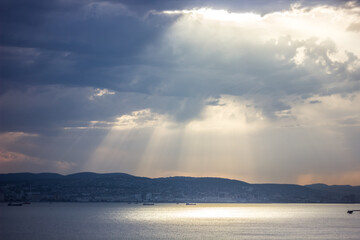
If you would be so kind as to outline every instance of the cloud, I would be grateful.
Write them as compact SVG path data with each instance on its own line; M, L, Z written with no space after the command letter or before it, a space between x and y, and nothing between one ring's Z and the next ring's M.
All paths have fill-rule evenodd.
M123 80L117 75L112 75L113 69L127 68L133 64L141 64L137 57L147 43L161 31L160 27L153 24L150 18L146 21L131 12L123 3L80 1L75 3L67 1L38 2L33 4L26 3L10 2L5 1L3 9L8 9L2 13L1 29L8 29L0 32L0 63L1 91L21 85L38 85L59 84L64 85L119 89ZM22 15L15 21L12 17Z
M344 22L350 23L358 14L358 9L338 8L327 6L319 6L311 9L295 7L287 11L270 13L263 16L253 13L231 13L224 10L216 10L204 8L200 9L171 11L163 11L167 15L180 15L176 22L166 31L160 41L148 47L146 58L149 62L154 61L158 64L149 70L142 66L135 70L137 74L137 81L132 83L133 88L148 88L148 92L163 95L185 96L193 99L196 106L198 98L206 98L224 94L238 96L245 96L252 100L255 105L270 117L274 117L277 111L288 110L291 104L290 100L298 97L307 98L313 95L326 95L355 92L359 90L358 75L360 50L352 34L346 32ZM330 18L333 25L327 26ZM192 113L191 117L196 117L196 113ZM339 17L333 19L334 14ZM144 73L143 77L139 74ZM201 111L202 106L197 113Z
M358 23L354 22L356 23L352 23L348 26L347 30L350 31L359 32L360 30L360 23Z
M309 101L310 104L314 104L321 103L321 101L317 100L313 100Z
M0 161L1 163L14 162L32 162L39 163L39 160L35 158L30 157L20 153L13 152L9 152L1 151L0 154Z
M54 170L69 172L79 170L124 171L152 176L181 173L196 175L226 176L251 181L304 182L307 176L333 174L336 169L344 173L358 170L358 119L360 66L357 21L360 12L358 2L336 1L302 1L302 5L292 5L293 1L259 1L250 2L218 1L39 1L31 4L27 1L1 1L0 30L0 127L3 158L13 165L6 170L25 169Z
M30 171L34 172L45 171L56 171L65 172L70 170L70 168L76 166L77 164L73 162L54 160L50 158L41 158L34 150L34 148L37 148L36 143L41 137L37 134L32 134L21 132L9 132L5 133L0 133L0 165L1 173L13 172L21 169L21 171Z
M102 89L98 88L94 90L97 92L93 93L95 94L89 97L90 100L94 100L95 97L100 97L106 95L114 95L115 93L114 91L110 91L107 89Z
M28 156L21 153L5 151L0 149L0 161L1 173L5 173L17 171L21 168L21 171L28 171L35 172L44 171L48 171L67 172L77 164L64 161L50 161L41 159L34 157Z

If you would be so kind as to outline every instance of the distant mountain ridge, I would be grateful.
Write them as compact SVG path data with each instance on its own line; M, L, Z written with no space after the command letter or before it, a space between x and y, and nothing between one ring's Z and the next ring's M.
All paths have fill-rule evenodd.
M47 180L73 178L93 178L103 176L101 177L117 176L121 176L136 177L125 173L102 173L86 172L82 172L65 175L60 174L56 173L34 173L24 172L22 173L14 173L0 174L0 182L15 181L21 181L42 180Z
M184 177L180 176L156 178L138 177L124 173L105 173L81 172L67 175L63 175L55 173L18 173L0 174L0 191L4 200L32 198L38 201L122 201L132 202L134 201L175 202L189 201L196 202L226 202L283 203L287 202L292 203L318 202L325 203L360 203L360 186L338 185L315 184L302 186L294 184L252 184L237 180L211 177Z
M23 173L16 173L0 174L0 182L5 181L27 181L31 180L48 179L52 179L65 177L63 175L55 173L31 173L25 172Z

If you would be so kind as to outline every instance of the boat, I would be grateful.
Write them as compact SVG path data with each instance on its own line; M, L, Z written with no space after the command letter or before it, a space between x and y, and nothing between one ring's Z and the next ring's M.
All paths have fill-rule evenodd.
M186 205L196 205L196 203L191 203L187 202Z
M8 206L22 206L22 203L16 203L10 202L9 201Z
M360 211L360 210L348 210L347 212L348 214L352 214L353 212Z
M156 205L152 202L144 202L143 205Z

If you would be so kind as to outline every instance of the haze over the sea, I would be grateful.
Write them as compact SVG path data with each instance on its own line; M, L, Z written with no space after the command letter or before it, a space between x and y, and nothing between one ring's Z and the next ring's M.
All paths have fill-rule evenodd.
M360 1L321 0L317 1L263 1L200 0L196 1L100 0L67 1L61 0L1 0L0 8L0 173L19 172L54 172L65 174L84 171L103 172L124 172L145 177L186 176L202 176L231 178L253 183L262 182L306 184L316 183L360 185Z

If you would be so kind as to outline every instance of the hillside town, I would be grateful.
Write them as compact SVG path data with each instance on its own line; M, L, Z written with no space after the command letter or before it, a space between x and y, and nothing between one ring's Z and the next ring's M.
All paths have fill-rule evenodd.
M158 178L152 179L132 176L125 174L109 174L79 173L72 175L64 176L56 174L40 175L33 174L23 175L1 175L0 182L0 201L6 202L17 201L44 202L126 202L130 203L151 202L172 202L176 203L185 202L212 203L288 203L309 203L333 202L351 203L360 202L360 187L344 187L336 190L322 189L317 185L304 186L284 184L249 184L241 181L217 178L200 178L180 177Z

